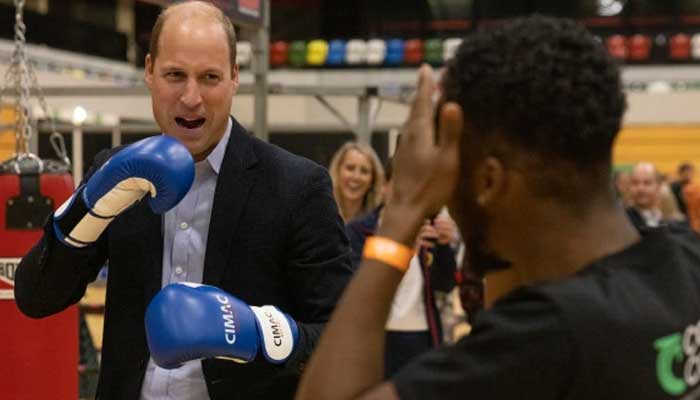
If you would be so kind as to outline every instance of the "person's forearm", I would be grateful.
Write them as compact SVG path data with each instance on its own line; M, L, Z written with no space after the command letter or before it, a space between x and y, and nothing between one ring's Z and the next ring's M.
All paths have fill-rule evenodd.
M365 259L345 292L324 332L305 372L297 395L297 399L351 399L359 396L382 382L384 375L384 326L389 313L396 289L403 275L400 271L378 261ZM412 243L421 221L420 217L407 219L416 221L408 224L406 220L399 224L389 220L376 234L404 243Z
M56 237L54 227L54 218L53 213L46 221L43 228L44 232L39 242L24 256L17 269L15 280L15 297L17 305L24 314L33 318L42 318L61 311L82 298L87 284L95 279L100 269L106 262L105 239L81 249L73 248L59 242ZM102 150L95 157L94 163L78 187L83 186L87 181L106 161L112 152L111 150Z
M17 273L15 277L15 299L20 310L26 315L33 318L42 318L61 311L78 300L81 295L79 270L74 266L82 264L82 257L69 257L65 254L57 254L56 248L49 248L55 246L60 250L63 245L57 242L49 243L50 238L44 238L36 246L23 257L17 269Z
M297 394L297 399L351 399L383 381L384 371L383 359L384 351L384 325L392 303L394 292L402 276L400 272L376 261L365 261L348 287L324 332L306 370ZM327 371L342 371L342 374L328 374Z
M25 315L35 318L41 318L61 311L81 298L83 294L87 283L92 275L96 275L89 266L91 260L98 262L104 262L90 249L70 249L57 241L47 232L44 237L27 253L18 266L15 279L15 296L18 307Z

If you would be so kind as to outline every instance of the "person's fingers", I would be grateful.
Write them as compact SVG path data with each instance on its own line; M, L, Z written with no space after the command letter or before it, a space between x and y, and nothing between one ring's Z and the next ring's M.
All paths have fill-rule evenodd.
M454 234L455 230L450 226L443 226L437 228L440 235L452 236Z
M424 64L419 71L419 76L417 86L416 95L412 103L410 113L404 129L401 134L403 141L415 143L415 148L422 149L433 142L433 128L432 130L434 108L432 99L435 91L435 86L432 76L432 68Z
M433 78L433 69L428 65L423 63L418 72L418 77L416 95L413 101L409 116L409 119L430 118L433 112L433 96L435 89L435 84Z
M422 239L418 241L418 247L422 247L427 248L429 249L434 247L435 245L435 243L433 241L423 240Z
M447 220L440 218L436 218L434 222L434 226L437 228L449 228L451 225L451 223Z
M439 233L438 232L433 225L426 225L424 226L425 230L426 235L435 236Z
M419 232L422 233L429 229L433 227L431 226L429 220L425 220L425 221L421 227Z
M422 240L433 240L440 236L437 232L433 231L423 231L419 233L418 238Z

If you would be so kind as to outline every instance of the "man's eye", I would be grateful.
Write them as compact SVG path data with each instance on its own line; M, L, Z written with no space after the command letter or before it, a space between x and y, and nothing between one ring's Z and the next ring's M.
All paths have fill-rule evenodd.
M173 79L181 78L184 75L180 72L176 71L170 71L165 74L166 78Z

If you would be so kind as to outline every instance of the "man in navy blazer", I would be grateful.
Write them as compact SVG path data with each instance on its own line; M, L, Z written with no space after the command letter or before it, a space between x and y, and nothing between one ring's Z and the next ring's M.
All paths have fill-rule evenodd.
M292 398L300 373L351 274L348 242L332 195L330 178L323 167L250 136L229 112L238 83L238 68L235 62L235 36L230 22L218 9L204 2L192 1L166 8L154 27L150 53L146 60L146 81L151 91L154 115L163 132L178 139L191 153L196 164L194 183L181 202L167 213L157 216L143 200L116 217L96 241L82 248L72 248L57 240L52 216L47 222L43 237L23 259L16 274L15 293L17 304L25 314L37 318L54 314L79 301L105 262L109 262L101 368L97 396L101 399L196 399ZM273 305L293 317L299 329L299 339L288 361L278 365L268 363L262 355L246 365L218 359L194 360L175 370L160 369L150 358L144 325L145 308L162 286L179 281L193 281L216 286L251 305ZM124 147L100 152L84 182L88 182L96 170Z

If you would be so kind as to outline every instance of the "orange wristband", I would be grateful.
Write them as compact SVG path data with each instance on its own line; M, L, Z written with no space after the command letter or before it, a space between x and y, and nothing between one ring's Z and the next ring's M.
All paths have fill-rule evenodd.
M367 238L363 250L363 258L377 260L398 270L404 272L408 269L410 261L413 256L413 250L410 248L398 242L384 237L372 236Z

